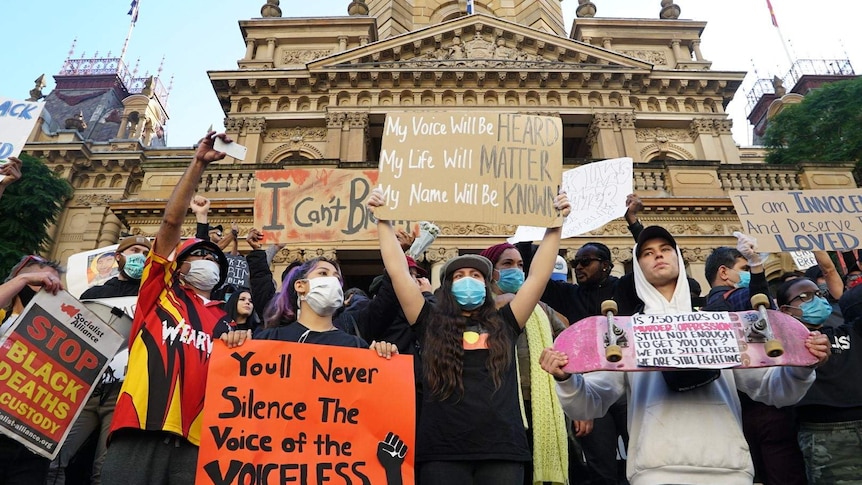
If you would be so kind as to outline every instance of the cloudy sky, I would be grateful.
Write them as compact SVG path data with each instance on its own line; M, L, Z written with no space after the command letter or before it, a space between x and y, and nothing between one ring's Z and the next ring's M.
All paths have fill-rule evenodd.
M138 65L138 76L153 74L163 65L161 76L166 85L174 78L169 105L168 141L170 146L191 146L210 124L220 128L224 117L207 76L207 70L235 69L237 60L244 56L244 46L237 21L259 17L264 0L253 0L208 2L201 0L140 0L139 16L125 58L131 69ZM3 10L5 48L0 57L8 67L0 78L0 96L25 99L36 78L45 72L48 83L45 94L55 87L52 76L59 71L75 40L76 46L72 57L118 56L129 29L130 0L28 1L6 0ZM757 77L770 78L775 74L785 75L790 64L769 15L765 0L675 0L682 10L681 18L708 21L701 49L715 69L749 72L745 84L729 108L734 124L734 137L741 146L750 145L750 136L745 117L744 88ZM846 0L771 0L782 33L794 58L850 58L857 71L862 68L862 31ZM593 0L598 10L596 17L659 18L660 0ZM337 16L346 15L348 0L281 0L284 17ZM567 30L571 28L578 0L562 0Z

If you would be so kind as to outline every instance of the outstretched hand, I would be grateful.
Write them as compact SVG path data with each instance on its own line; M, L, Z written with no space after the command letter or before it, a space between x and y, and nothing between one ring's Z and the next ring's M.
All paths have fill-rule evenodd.
M634 224L638 220L637 215L639 212L643 210L644 206L642 201L638 195L633 193L626 196L626 209L625 218L629 225Z
M212 162L224 159L226 155L224 152L220 152L214 149L214 142L216 138L220 138L226 143L230 143L233 141L223 133L216 134L215 131L210 130L198 143L194 156L195 160L202 162L207 165Z
M56 295L59 291L64 289L63 285L59 278L52 272L48 271L39 271L35 272L22 273L17 276L21 279L28 285L33 286L40 286L46 291L52 294Z
M567 217L571 211L571 206L566 194L563 190L554 198L554 207L560 214L563 218Z
M756 239L739 231L735 231L733 234L737 239L737 249L749 263L749 266L757 266L763 264L763 259L756 249Z
M220 339L227 344L228 348L232 348L237 347L241 345L247 340L252 340L252 332L249 328L249 330L232 330L221 335Z

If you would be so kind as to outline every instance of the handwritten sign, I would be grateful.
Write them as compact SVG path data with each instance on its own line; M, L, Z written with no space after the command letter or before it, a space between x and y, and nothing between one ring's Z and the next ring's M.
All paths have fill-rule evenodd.
M283 243L317 241L325 242L351 240L377 240L376 221L365 205L366 199L377 182L379 174L376 170L317 169L281 170L257 171L255 176L258 181L255 196L255 227L261 227L266 243ZM412 233L415 225L405 221L393 221L396 227Z
M373 484L397 483L412 484L414 479L415 399L412 356L399 355L385 361L370 350L320 345L267 341L252 341L232 350L217 342L210 361L196 484L287 483L317 484L338 483Z
M23 101L0 97L0 160L5 160L11 157L17 157L21 152L44 107L44 103ZM1 181L3 176L0 176Z
M562 188L566 193L572 207L562 226L562 238L570 238L594 230L615 219L624 215L626 211L626 196L632 192L633 168L633 159L626 157L595 162L563 172ZM544 235L544 229L531 226L519 226L514 236L509 239L510 243L541 240Z
M696 368L713 368L718 369L738 366L742 364L735 326L727 312L699 312L669 315L636 315L631 318L634 335L634 347L638 365L648 367Z
M817 265L816 257L812 251L793 251L789 253L793 259L796 266L798 270L803 271L809 268Z
M388 114L385 122L380 161L380 185L386 196L388 205L380 210L381 217L394 219L521 224L531 223L545 227L558 227L561 223L552 204L558 191L562 164L562 126L560 118L501 113L410 112Z
M226 254L227 259L229 264L227 277L225 281L225 285L232 284L238 287L250 287L250 274L248 264L245 258L240 255L236 255Z
M769 252L810 251L848 251L862 246L862 189L849 190L763 191L756 192L732 190L729 194L742 224L743 231L757 238L759 251Z
M73 423L91 394L94 385L112 357L122 344L124 340L65 290L55 295L39 291L12 326L0 346L0 432L18 441L35 453L51 459L55 458Z

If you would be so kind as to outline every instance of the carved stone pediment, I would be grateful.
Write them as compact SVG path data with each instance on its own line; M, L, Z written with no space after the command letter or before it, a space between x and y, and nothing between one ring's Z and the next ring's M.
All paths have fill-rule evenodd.
M307 66L311 72L320 72L392 69L411 70L418 68L450 69L475 68L495 69L500 68L575 70L591 69L635 70L648 71L653 67L651 63L625 56L610 50L535 30L491 16L475 14L428 27L400 36L383 40L310 62Z

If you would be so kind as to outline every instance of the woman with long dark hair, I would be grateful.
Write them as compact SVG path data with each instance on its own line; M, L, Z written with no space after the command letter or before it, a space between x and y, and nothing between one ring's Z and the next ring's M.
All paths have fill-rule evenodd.
M523 481L524 463L531 459L519 404L514 350L516 341L537 303L551 274L559 247L561 228L549 228L533 261L532 271L510 303L497 310L491 288L494 267L487 258L476 255L463 255L448 261L442 269L442 285L436 292L437 304L428 304L413 280L390 221L378 220L378 230L382 257L405 315L415 330L423 350L422 385L425 390L418 427L416 460L419 466L419 480L424 485L444 484L449 485L520 485ZM367 203L371 210L384 205L383 192L375 188ZM565 194L555 197L554 207L566 216L570 208Z
M226 314L235 330L251 330L254 332L261 324L259 317L255 311L252 297L251 290L245 287L241 287L234 291L227 300L225 306Z

